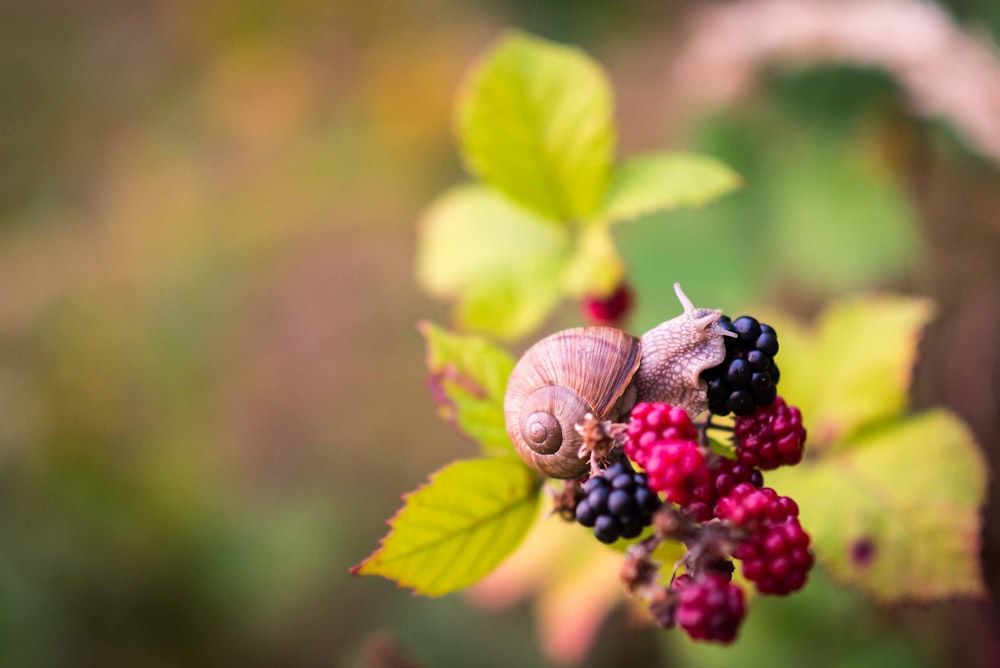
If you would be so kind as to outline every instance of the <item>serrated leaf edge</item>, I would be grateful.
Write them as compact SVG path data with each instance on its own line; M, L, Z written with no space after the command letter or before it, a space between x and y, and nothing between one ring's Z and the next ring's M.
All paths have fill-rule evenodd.
M464 462L494 460L508 460L504 457L485 457L481 458L453 460L429 475L428 479L413 490L402 495L403 505L385 523L391 530L379 540L379 546L366 558L348 569L351 576L370 575L379 575L395 581L398 588L410 589L414 595L437 596L423 591L416 585L401 579L390 578L379 573L365 570L386 548L386 543L396 532L395 524L403 513L410 508L409 502L412 497L432 486L441 473L452 466ZM480 520L476 524L501 516L524 504L538 502L538 493L542 486L543 481L541 477L535 476L533 491L514 503L505 507L503 511L492 514ZM449 539L443 538L429 545L423 545L420 549L409 552L400 558L428 549ZM532 473L525 465L524 471ZM511 552L516 549L516 545L511 548Z

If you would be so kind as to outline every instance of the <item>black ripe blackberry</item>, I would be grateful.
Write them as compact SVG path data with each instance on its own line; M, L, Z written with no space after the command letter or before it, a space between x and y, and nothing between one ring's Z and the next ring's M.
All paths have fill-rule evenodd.
M720 415L735 414L739 416L750 414L756 407L770 405L777 396L777 383L780 377L779 369L774 362L774 357L778 351L778 340L774 329L749 316L742 316L733 321L724 315L718 322L727 330L736 333L737 337L725 337L726 359L719 365L703 372L702 377L707 383L707 390L710 412Z
M585 527L592 527L596 538L605 543L612 543L621 538L636 538L643 528L651 523L652 514L661 504L659 497L649 489L646 473L636 473L627 461L623 459L609 467L599 475L592 476L583 486L585 496L576 506L576 520Z

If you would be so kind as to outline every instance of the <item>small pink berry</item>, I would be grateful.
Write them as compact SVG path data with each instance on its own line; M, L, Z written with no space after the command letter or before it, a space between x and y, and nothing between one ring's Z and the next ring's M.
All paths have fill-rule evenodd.
M602 296L588 295L580 302L584 317L593 324L614 326L621 322L628 314L631 309L633 302L632 290L626 282L621 282L610 294Z

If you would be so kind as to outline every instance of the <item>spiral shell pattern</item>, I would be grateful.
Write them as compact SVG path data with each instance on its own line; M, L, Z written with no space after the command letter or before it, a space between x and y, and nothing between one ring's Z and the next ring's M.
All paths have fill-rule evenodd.
M588 327L562 331L540 341L527 351L515 367L508 384L505 399L505 415L507 430L519 455L530 466L542 474L557 478L572 478L587 475L589 463L577 457L582 440L575 428L589 411L601 420L617 418L612 412L623 407L618 405L641 361L641 343L637 338L611 327Z

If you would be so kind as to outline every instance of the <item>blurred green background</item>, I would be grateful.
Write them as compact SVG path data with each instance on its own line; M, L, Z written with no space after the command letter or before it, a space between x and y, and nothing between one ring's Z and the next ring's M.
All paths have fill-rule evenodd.
M546 0L400 3L322 2L167 2L5 0L0 20L0 666L391 666L548 665L527 602L497 614L471 610L461 596L427 601L375 578L351 579L346 570L374 549L402 495L431 471L474 450L438 419L426 387L417 319L447 320L447 306L422 297L413 277L417 219L432 198L464 177L453 143L450 108L465 69L509 25L579 45L605 64L617 94L621 153L681 147L720 156L746 177L747 189L703 210L658 216L621 228L617 237L639 297L637 331L677 311L669 285L680 279L695 300L735 310L762 303L811 315L828 298L873 288L925 294L939 301L940 317L927 333L914 387L916 405L949 405L971 425L994 467L1000 452L1000 12L991 1L845 3L834 22L810 2L673 3ZM819 577L803 594L753 610L741 662L755 665L996 665L1000 658L996 609L986 601L879 610ZM725 664L733 655L698 656L664 631L637 628L620 609L602 627L587 665ZM1000 521L992 494L983 539L985 577L994 593L1000 588ZM568 303L545 328L579 324L577 308Z

